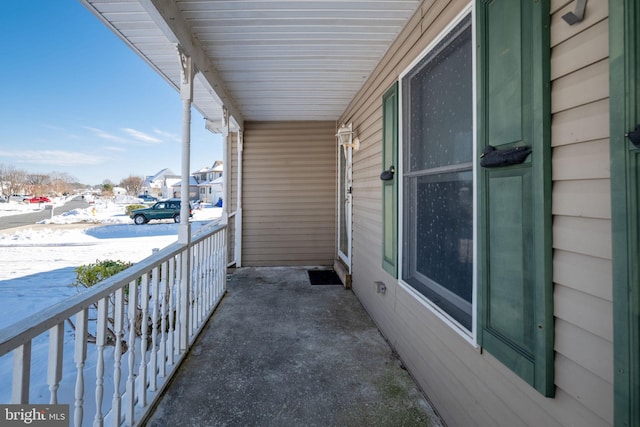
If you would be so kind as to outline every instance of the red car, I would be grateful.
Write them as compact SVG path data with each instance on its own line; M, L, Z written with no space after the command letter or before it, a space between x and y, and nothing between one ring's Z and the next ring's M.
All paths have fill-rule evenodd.
M27 201L30 203L48 203L52 201L49 198L42 196L38 197L33 197L26 200Z

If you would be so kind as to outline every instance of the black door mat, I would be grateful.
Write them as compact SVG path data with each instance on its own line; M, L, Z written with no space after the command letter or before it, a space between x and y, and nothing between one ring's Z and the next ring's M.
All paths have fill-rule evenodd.
M311 285L343 285L339 277L334 270L308 270L309 278Z

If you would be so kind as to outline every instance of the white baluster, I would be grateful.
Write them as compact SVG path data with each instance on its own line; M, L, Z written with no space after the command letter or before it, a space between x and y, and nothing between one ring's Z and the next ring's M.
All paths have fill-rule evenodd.
M31 340L14 349L13 381L12 384L12 394L11 403L16 404L25 404L29 402L30 365L31 363Z
M77 373L76 373L74 425L78 427L82 426L83 414L84 380L84 374L83 370L85 365L87 346L87 333L88 313L86 308L76 314L75 337L74 362L76 366Z
M200 311L198 325L203 323L206 311L206 285L205 281L206 267L206 240L200 244L200 257L197 282L198 281Z
M148 272L142 276L140 300L141 310L141 317L140 321L141 333L140 337L141 351L141 357L139 365L138 384L139 389L138 392L138 403L141 407L145 407L147 403L147 363L146 359L147 351L148 325L147 319L148 315L149 289L149 284L148 282L149 276Z
M185 296L182 288L183 276L182 272L183 268L183 262L182 260L185 255L183 251L176 256L176 285L175 289L176 303L175 338L176 353L177 355L181 354L181 344L184 340L183 336L184 332L183 324L185 324L184 303Z
M218 249L217 244L219 233L216 233L216 235L212 236L212 251L211 255L212 261L211 271L212 277L212 292L213 290L212 306L217 301L219 293L219 289L218 270L219 269L218 262Z
M217 263L216 253L217 255L216 246L215 235L210 237L211 241L210 254L210 265L209 270L212 296L211 294L211 308L216 300L217 293L216 286L217 276L216 272L217 270L217 266L216 261Z
M134 409L136 400L135 393L135 354L137 302L137 280L134 280L129 283L128 303L128 325L129 329L128 348L128 376L126 386L126 393L127 397L125 411L126 425L134 425Z
M175 344L175 333L176 327L175 323L177 316L175 300L176 296L175 292L176 288L176 259L172 258L170 261L170 266L168 280L169 304L169 313L168 358L168 362L169 366L173 366L174 362Z
M123 326L124 324L124 292L122 287L115 292L114 315L114 332L116 341L114 347L114 370L113 375L114 391L112 401L112 405L111 414L113 427L119 426L121 419L121 395L120 391L121 373L122 345L124 334Z
M199 275L201 263L200 262L201 248L199 243L193 246L194 256L192 257L193 263L191 270L192 274L191 283L191 291L192 295L191 299L192 305L191 329L189 334L190 338L192 337L196 328L199 323L200 313L200 291L199 293L200 285Z
M203 262L201 278L203 289L203 305L205 317L208 312L210 305L210 292L209 269L210 263L209 254L210 244L210 240L208 237L203 243L203 247L204 251L203 256Z
M48 382L50 393L50 404L58 404L57 393L62 376L63 345L64 331L64 323L60 323L49 330L49 345L48 368L47 380Z
M179 323L178 327L179 335L178 351L180 355L188 349L190 333L190 328L189 324L191 307L190 300L191 293L189 276L190 252L190 248L187 248L181 252L180 261L180 275L178 291L179 299L178 308L179 306Z
M166 375L166 361L167 353L166 349L167 343L167 329L168 325L167 318L167 309L168 303L167 298L168 294L169 274L169 262L163 262L161 270L161 275L160 286L161 290L160 294L161 308L161 331L160 352L159 356L160 360L160 376L164 378Z
M152 313L152 333L151 337L152 341L152 346L150 362L150 384L149 389L156 392L157 388L158 355L157 346L158 324L159 298L161 297L159 293L159 269L155 267L152 272L152 296L153 300Z
M95 391L96 411L94 421L94 426L102 426L103 422L102 405L104 389L104 349L106 338L107 321L108 311L108 298L103 298L98 301L98 304L96 338L96 349L97 353L96 370L96 387Z
M200 280L202 288L201 292L202 298L202 317L201 321L203 321L208 311L209 303L209 284L207 280L208 260L208 248L209 242L206 238L202 243L202 262L199 281Z

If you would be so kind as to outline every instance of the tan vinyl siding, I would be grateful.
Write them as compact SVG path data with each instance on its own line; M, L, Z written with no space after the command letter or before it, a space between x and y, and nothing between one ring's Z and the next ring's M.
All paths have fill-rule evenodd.
M331 265L334 259L336 240L336 200L337 152L335 134L336 122L248 122L244 131L243 158L243 241L242 266L304 265Z
M452 0L425 0L343 115L340 121L351 121L361 141L361 149L354 154L353 213L353 289L449 426L571 426L610 426L613 421L612 377L613 373L609 165L608 42L607 2L589 2L585 21L571 27L560 18L575 6L574 2L555 0L551 1L552 23L552 144L554 269L556 332L555 340L556 396L551 399L544 397L510 371L491 355L476 348L435 315L418 296L398 283L382 269L382 188L380 183L382 136L382 95L409 65L469 2ZM383 281L387 286L386 295L376 293L375 281Z
M554 249L554 313L556 317L556 384L568 394L585 405L602 425L613 425L613 323L611 261L611 227L609 151L609 113L608 2L590 2L588 14L580 25L568 26L560 17L572 9L572 3L557 9L552 16L552 46L551 59L552 89L553 203L554 225L553 229Z

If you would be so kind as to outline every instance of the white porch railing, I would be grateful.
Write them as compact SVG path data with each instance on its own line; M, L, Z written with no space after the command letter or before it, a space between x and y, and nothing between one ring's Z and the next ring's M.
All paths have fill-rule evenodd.
M159 396L226 290L227 225L217 225L200 231L188 246L176 243L82 293L0 331L0 357L14 353L11 402L3 403L68 404L73 425L136 425L143 420L155 400ZM47 360L47 367L32 365L32 359ZM44 352L45 356L35 358L38 352Z

